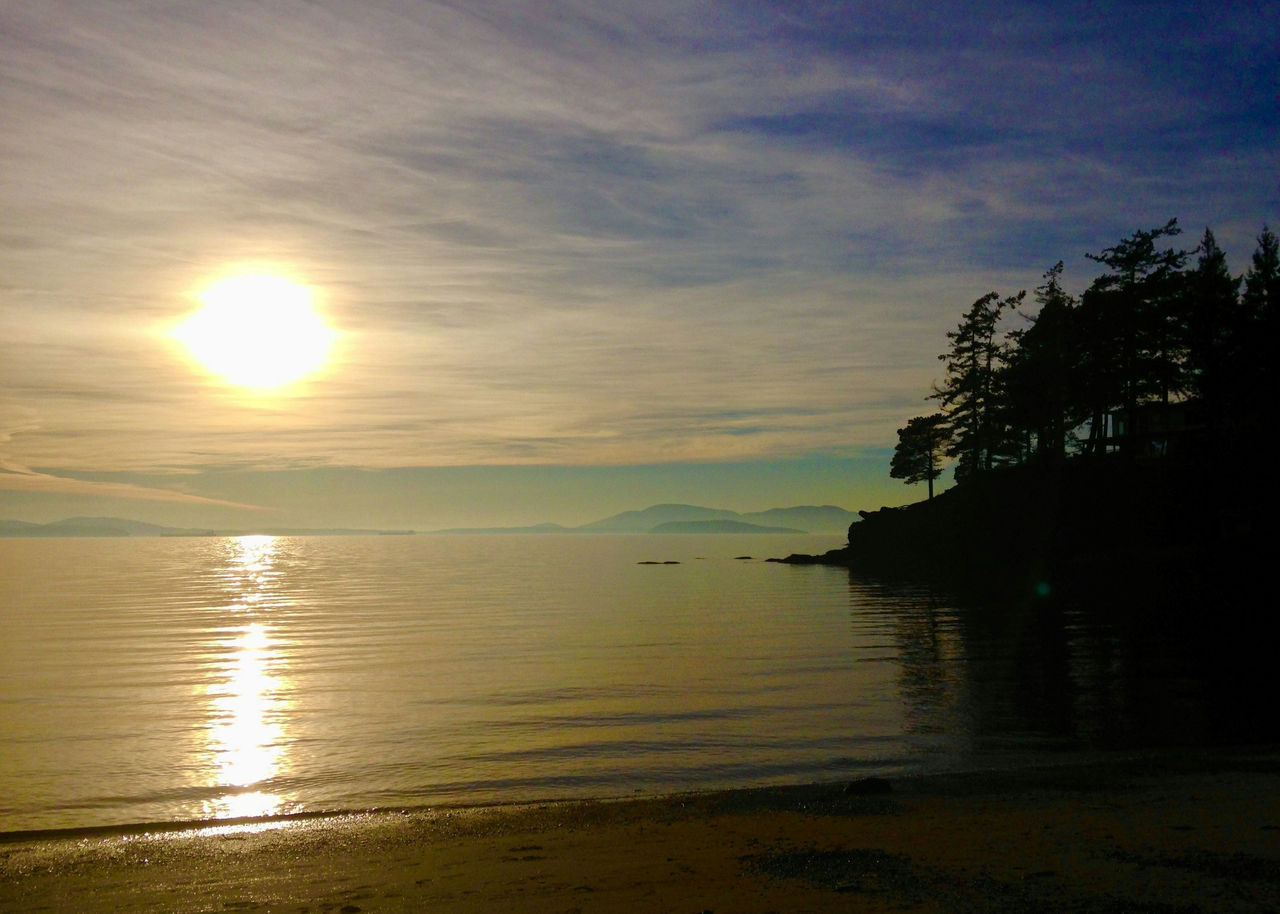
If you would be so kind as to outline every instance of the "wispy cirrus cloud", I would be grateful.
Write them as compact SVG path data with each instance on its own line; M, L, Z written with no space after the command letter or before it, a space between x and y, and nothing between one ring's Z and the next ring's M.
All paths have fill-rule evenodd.
M19 492L85 496L97 498L127 499L133 501L154 501L176 503L204 508L226 508L254 512L268 510L260 506L201 496L168 488L152 487L123 482L78 479L42 472L7 462L0 462L0 490Z
M1240 270L1261 222L1277 218L1277 18L1251 3L1138 10L1131 4L1058 5L613 2L189 2L55 0L0 9L0 112L14 128L1 133L0 382L5 392L2 453L22 466L166 472L222 461L265 467L735 460L883 450L904 418L922 410L944 334L968 302L989 289L1027 288L1058 258L1084 283L1087 252L1175 214L1192 230L1211 223ZM342 336L332 370L284 397L250 402L193 371L165 336L202 283L244 264L286 271L311 285Z

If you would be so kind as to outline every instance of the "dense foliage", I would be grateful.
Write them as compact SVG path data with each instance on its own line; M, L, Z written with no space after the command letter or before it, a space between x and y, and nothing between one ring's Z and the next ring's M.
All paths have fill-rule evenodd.
M1161 226L1136 232L1089 258L1104 268L1077 300L1063 289L1061 262L1049 269L1034 294L1035 313L1022 312L1026 292L1004 297L993 291L974 301L948 339L950 348L939 356L947 372L930 396L941 404L941 414L913 419L900 431L891 476L913 482L936 480L941 468L933 459L937 447L956 460L957 481L1003 466L1036 462L1055 463L1073 455L1142 458L1195 449L1237 453L1265 427L1262 404L1280 327L1280 243L1268 226L1263 228L1248 272L1233 277L1212 232L1207 229L1194 251L1171 246L1180 230L1175 219Z

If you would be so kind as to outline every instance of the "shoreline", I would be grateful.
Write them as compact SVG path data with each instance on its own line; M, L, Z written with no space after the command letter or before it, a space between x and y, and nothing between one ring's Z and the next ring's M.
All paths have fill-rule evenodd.
M1022 773L1047 769L1100 768L1154 761L1157 765L1186 753L1198 755L1223 751L1225 747L1204 745L1094 748L1065 744L1059 749L975 753L966 757L964 765L951 767L923 764L864 765L860 771L825 777L762 777L754 783L688 787L656 792L556 794L468 799L455 796L438 800L365 806L311 808L253 816L209 818L150 819L0 830L0 849L9 844L189 832L232 827L280 828L307 821L385 815L429 814L444 811L462 814L474 811L515 809L580 804L683 800L691 797L736 795L753 791L819 789L845 785L854 780L868 778L905 783L926 783L954 777L1019 777ZM1271 751L1267 743L1237 747L1245 751L1259 745L1261 753ZM1274 750L1280 760L1280 743Z
M894 777L886 780L750 788L652 797L514 803L293 815L283 818L11 833L0 842L0 908L7 910L152 910L409 911L434 906L454 910L621 910L760 911L881 910L1264 911L1280 890L1280 798L1274 788L1280 768L1280 746L1132 756L1091 763Z

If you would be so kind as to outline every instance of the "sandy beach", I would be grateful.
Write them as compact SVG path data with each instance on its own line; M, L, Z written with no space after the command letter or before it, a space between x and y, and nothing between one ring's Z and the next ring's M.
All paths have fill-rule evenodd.
M0 911L219 911L341 912L422 910L563 912L582 911L760 912L886 911L1259 912L1276 910L1280 896L1280 751L1180 755L1031 769L760 789L645 799L374 812L215 827L144 827L6 836L0 847Z

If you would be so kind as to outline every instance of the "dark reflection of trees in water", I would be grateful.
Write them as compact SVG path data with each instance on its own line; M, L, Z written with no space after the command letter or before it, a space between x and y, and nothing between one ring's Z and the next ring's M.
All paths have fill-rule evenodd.
M1120 602L1078 601L1068 611L1073 623L1072 674L1085 685L1087 720L1096 728L1088 735L1107 743L1129 744L1174 743L1193 745L1257 740L1268 735L1255 713L1258 696L1273 691L1265 679L1273 661L1269 647L1256 630L1240 629L1239 595L1218 591L1143 599L1127 595Z
M851 611L855 626L872 625L891 640L890 656L899 667L899 688L904 704L907 732L924 737L946 733L953 737L968 729L956 719L964 716L963 674L961 645L954 617L944 608L940 609L931 590L926 587L882 583L850 576Z
M881 582L850 575L850 603L853 625L881 633L899 668L898 681L909 735L955 748L989 749L1046 746L1128 747L1213 744L1265 737L1252 711L1266 666L1257 642L1244 643L1220 627L1214 630L1209 613L1190 612L1186 606L1137 606L1098 598L1042 600L1017 606L961 601L925 585Z

